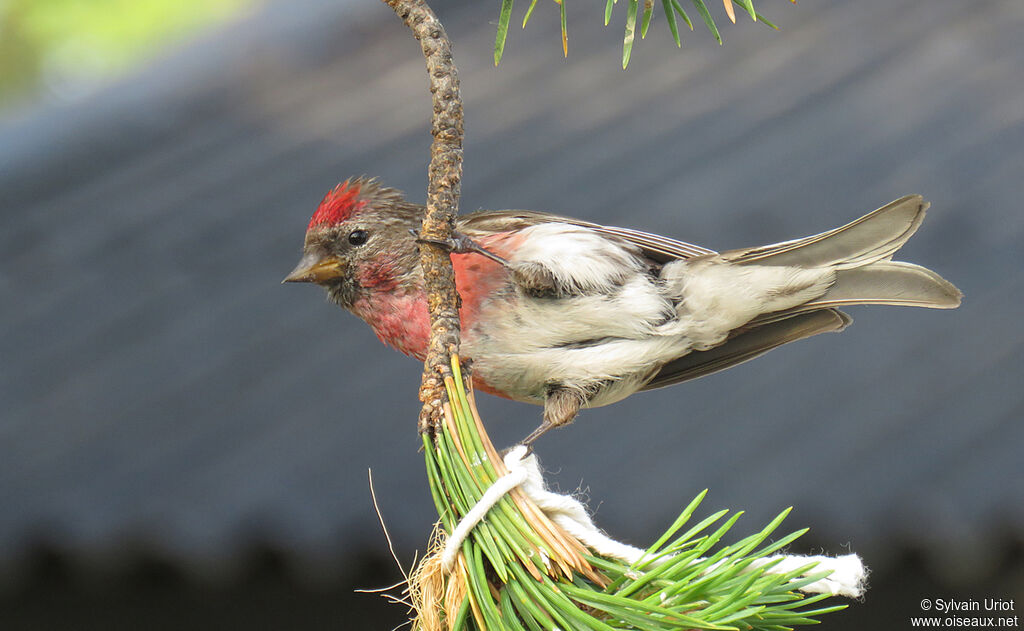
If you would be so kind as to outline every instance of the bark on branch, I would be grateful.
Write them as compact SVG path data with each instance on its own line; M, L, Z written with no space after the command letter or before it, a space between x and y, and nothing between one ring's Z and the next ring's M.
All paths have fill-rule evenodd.
M451 234L460 194L462 171L463 113L457 73L452 57L451 44L442 25L424 0L383 0L403 21L420 43L425 59L433 105L431 158L428 172L429 178L426 211L421 230L423 238L446 241ZM431 331L420 394L423 405L419 421L419 431L424 432L439 427L445 396L443 377L450 374L450 355L458 351L460 330L458 307L459 299L455 286L453 271L448 253L435 246L422 245L420 254L431 325Z

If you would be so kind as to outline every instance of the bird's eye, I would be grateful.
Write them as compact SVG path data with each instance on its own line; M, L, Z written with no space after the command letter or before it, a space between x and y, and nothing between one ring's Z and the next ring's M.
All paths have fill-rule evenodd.
M353 230L348 236L348 240L351 245L358 246L365 244L367 241L369 236L367 231L363 230Z

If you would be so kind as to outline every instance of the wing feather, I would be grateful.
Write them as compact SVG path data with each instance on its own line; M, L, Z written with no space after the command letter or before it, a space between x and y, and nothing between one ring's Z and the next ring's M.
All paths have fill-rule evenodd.
M794 315L736 333L720 346L704 351L691 352L666 364L641 390L649 390L677 384L730 368L755 358L781 345L825 332L843 330L852 320L843 312L833 309L822 309L816 311Z
M714 254L714 250L662 236L637 230L602 225L577 219L534 211L512 210L501 211L481 211L459 217L457 221L458 229L472 237L476 233L511 232L544 223L559 222L588 228L607 236L622 240L640 248L644 255L660 263Z

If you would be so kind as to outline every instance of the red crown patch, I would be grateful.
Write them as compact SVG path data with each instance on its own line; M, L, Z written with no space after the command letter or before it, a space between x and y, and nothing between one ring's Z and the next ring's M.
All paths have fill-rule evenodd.
M366 200L358 199L362 188L359 183L349 186L351 181L347 180L337 186L324 197L311 219L307 229L311 229L315 227L335 225L346 220L366 205Z

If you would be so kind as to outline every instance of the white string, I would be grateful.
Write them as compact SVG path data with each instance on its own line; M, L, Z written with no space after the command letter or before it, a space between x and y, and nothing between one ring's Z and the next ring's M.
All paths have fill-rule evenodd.
M606 557L618 559L631 564L640 558L645 551L610 538L597 528L584 505L573 497L554 493L546 489L537 459L534 455L524 458L526 448L518 445L505 456L505 464L511 470L524 468L528 473L521 489L554 522L589 548Z
M779 561L767 571L774 573L784 573L793 571L812 563L818 563L807 573L817 573L823 571L832 571L828 576L800 588L800 591L811 593L825 593L859 599L864 594L867 570L859 556L854 553L836 557L821 556L779 555L758 559L752 563L751 567L759 567L772 562Z
M469 533L495 504L509 491L518 486L554 522L589 548L606 558L614 558L632 565L641 559L647 551L612 539L597 528L584 505L570 496L553 493L545 488L539 464L535 456L528 455L526 446L518 445L509 451L503 459L509 473L497 480L459 524L448 540L442 555L444 569L450 570L460 547ZM867 571L858 555L850 554L838 557L789 555L778 555L755 560L748 568L752 569L774 563L767 571L774 573L787 573L816 562L816 566L807 573L830 571L829 576L803 586L798 590L809 593L826 593L856 598L863 595ZM667 557L651 563L656 566L672 557Z
M479 523L490 509L507 493L523 483L527 476L528 472L525 466L521 465L515 468L509 466L509 473L496 480L471 510L465 515L447 541L442 556L442 566L446 571L450 571L457 555L459 548L472 529ZM521 447L525 451L526 447Z

